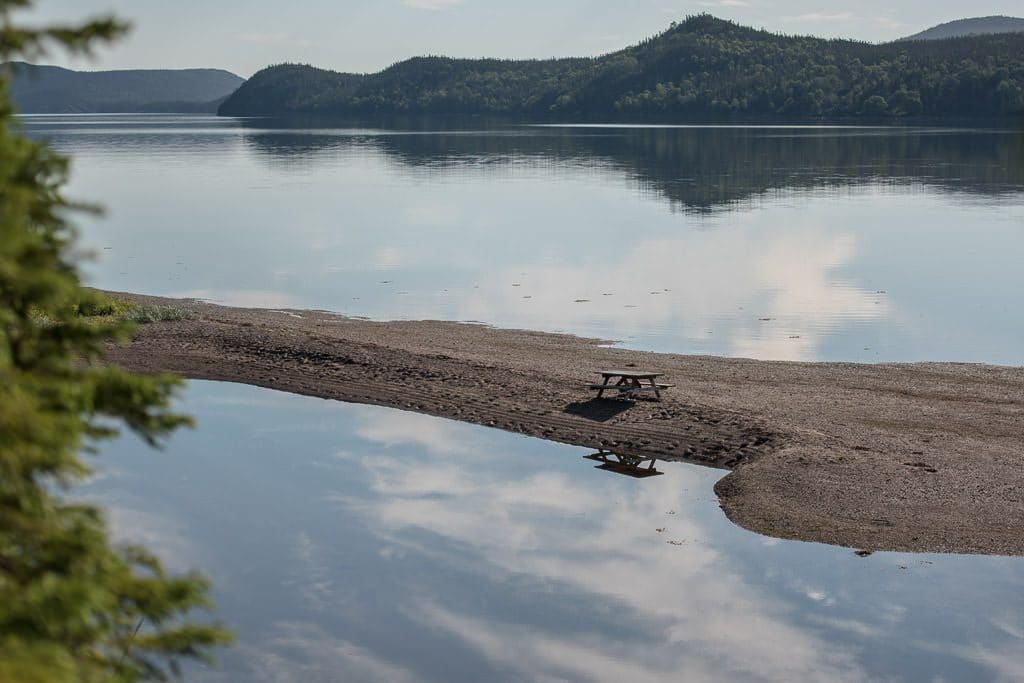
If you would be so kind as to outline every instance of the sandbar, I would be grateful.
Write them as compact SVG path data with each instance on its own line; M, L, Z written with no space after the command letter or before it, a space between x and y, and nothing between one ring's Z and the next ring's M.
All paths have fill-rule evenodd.
M769 536L842 545L851 549L1024 555L1024 368L954 363L876 364L783 362L639 352L580 337L441 321L374 322L321 311L234 308L196 301L114 293L143 303L172 305L195 311L200 319L142 325L130 345L109 348L108 361L142 372L175 372L187 378L236 382L329 399L391 407L479 424L575 445L697 463L730 471L715 488L725 514L738 525ZM596 370L629 367L665 373L661 380L674 385L660 401L596 400L586 385L599 379Z

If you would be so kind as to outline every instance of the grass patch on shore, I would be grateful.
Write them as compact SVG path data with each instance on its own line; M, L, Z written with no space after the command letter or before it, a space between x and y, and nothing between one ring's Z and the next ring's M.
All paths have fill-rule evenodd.
M199 318L198 314L193 311L179 307L168 305L135 305L134 307L120 314L121 319L141 324L165 321L195 320Z
M200 318L200 314L185 308L171 305L151 304L140 304L128 299L104 297L99 299L91 299L74 305L75 314L89 324L100 324L105 322L120 321L142 324L166 321L175 321L196 320ZM31 315L36 324L43 326L52 326L54 322L51 317L39 310L32 309Z
M102 301L79 305L78 315L87 318L96 318L101 319L114 317L120 320L141 324L168 321L196 320L200 316L193 311L178 306L154 304L140 304L128 299L112 298L107 298Z
M77 313L79 317L90 318L120 317L135 308L137 304L130 300L117 298L103 297L96 300L89 300L81 302L77 305Z

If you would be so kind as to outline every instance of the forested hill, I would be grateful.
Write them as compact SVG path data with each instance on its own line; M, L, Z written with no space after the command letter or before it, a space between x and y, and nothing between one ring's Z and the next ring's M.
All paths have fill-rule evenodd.
M1024 111L1024 34L976 36L940 41L917 41L880 44L777 35L700 14L640 44L597 58L515 61L423 57L407 60L373 75L342 74L299 65L272 66L256 74L222 104L220 115L494 114L560 120L686 120L732 117L785 117L914 116L963 117L1015 115Z
M906 38L903 40L939 40L957 37L977 35L1005 33L1024 32L1024 18L1018 18L1003 16L990 16L958 20L941 24L922 32Z
M216 69L96 71L82 72L56 67L15 63L3 65L3 74L9 74L11 96L17 111L21 113L178 112L215 111L223 100L243 83L243 79L229 72Z

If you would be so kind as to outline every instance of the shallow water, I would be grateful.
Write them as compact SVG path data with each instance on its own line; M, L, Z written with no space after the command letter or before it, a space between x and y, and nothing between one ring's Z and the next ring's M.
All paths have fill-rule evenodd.
M478 123L475 130L306 125L187 116L26 116L26 128L74 157L72 193L107 205L106 219L81 219L85 241L101 258L88 268L90 282L99 287L265 307L311 307L376 318L477 320L502 326L572 332L619 341L631 348L777 359L876 361L954 360L1024 365L1024 137L1024 133L1004 130L812 127L544 127Z
M724 472L678 463L658 463L663 476L639 480L595 468L582 449L391 409L350 405L236 385L192 381L181 409L200 417L198 430L176 434L165 453L149 452L133 437L107 445L99 462L101 475L84 490L88 498L106 505L118 537L145 542L178 571L198 565L213 579L219 616L234 628L239 643L222 655L220 670L190 669L189 681L374 680L474 681L557 680L603 681L1021 680L1024 668L1024 559L880 553L861 559L848 549L772 539L739 529L723 516L711 487Z

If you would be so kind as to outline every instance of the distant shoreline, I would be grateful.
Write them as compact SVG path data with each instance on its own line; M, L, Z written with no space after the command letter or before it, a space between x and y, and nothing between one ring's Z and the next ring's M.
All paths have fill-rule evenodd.
M24 114L50 114L201 113L214 114L231 93L245 81L235 74L219 69L152 69L77 71L54 66L12 62L0 64L0 69L9 75L12 101L16 110Z
M563 335L434 321L376 323L323 312L231 308L193 301L111 293L149 304L169 304L195 312L201 319L142 325L132 345L110 348L110 361L144 372L174 371L188 378L236 382L324 398L386 406L485 425L575 445L705 464L733 470L715 486L726 514L739 525L767 535L867 549L1024 555L1024 368L945 363L862 365L847 363L795 363L649 353L610 348L595 340ZM661 402L639 401L631 407L615 401L597 401L586 385L595 380L594 370L626 365L665 373L664 381L675 385Z
M553 120L671 120L675 122L755 116L815 118L836 116L896 120L921 116L958 117L1024 115L1024 33L1013 32L884 43L777 34L700 13L675 23L651 38L599 56L528 59L413 57L374 73L344 73L296 63L276 64L256 72L225 100L217 112L230 117L301 114L356 115L407 114L522 115Z

